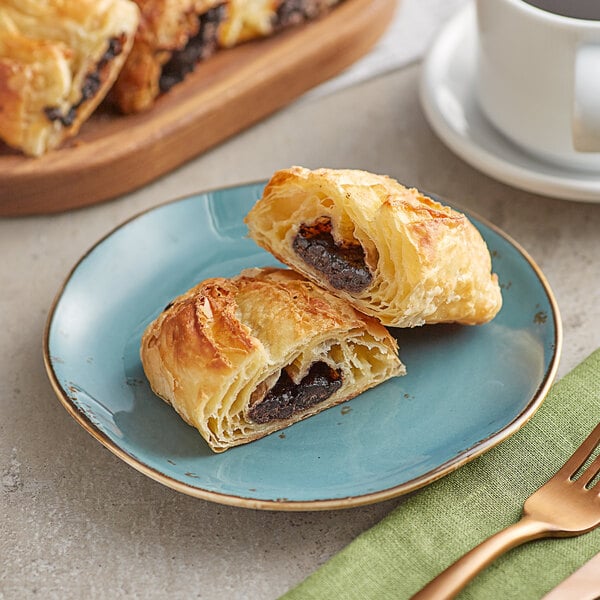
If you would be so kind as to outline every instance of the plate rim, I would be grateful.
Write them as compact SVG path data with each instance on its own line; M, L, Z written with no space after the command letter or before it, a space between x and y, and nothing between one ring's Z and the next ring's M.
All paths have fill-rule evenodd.
M168 200L147 208L136 213L111 229L84 252L71 268L59 288L51 304L44 327L42 348L45 369L53 390L62 405L73 419L98 442L131 467L157 482L186 495L220 504L244 508L278 511L314 511L344 509L368 505L399 497L428 485L450 473L500 444L529 422L545 399L556 376L562 350L563 335L562 322L557 301L543 272L526 250L508 234L485 218L438 194L423 192L475 219L490 229L515 248L531 267L541 284L550 304L554 328L553 355L538 387L523 410L507 425L435 468L406 482L382 490L339 498L310 500L260 499L208 490L182 482L150 466L140 459L129 454L95 425L89 417L76 406L67 392L60 383L54 369L50 349L50 332L56 311L67 286L83 262L100 246L118 231L147 214L177 203L218 192L266 184L267 180L260 179L252 181L207 189Z

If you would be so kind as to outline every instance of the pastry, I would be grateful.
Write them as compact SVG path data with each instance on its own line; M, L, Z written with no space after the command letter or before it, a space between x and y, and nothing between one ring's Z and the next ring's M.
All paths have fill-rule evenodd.
M197 428L213 451L218 452L262 437L351 398L391 377L404 374L404 367L398 358L396 341L377 320L361 314L344 301L328 293L291 270L271 268L245 270L233 279L217 278L204 281L173 301L146 329L142 337L140 354L144 370L153 391L173 406L187 423Z
M262 196L245 218L251 238L281 261L321 286L354 305L357 309L380 320L386 326L411 327L428 323L453 322L468 324L480 324L491 320L501 308L502 300L497 276L492 274L490 253L482 237L466 216L425 196L415 189L406 188L391 178L357 170L309 169L295 167L275 173L267 185Z
M0 0L0 138L13 147L31 156L39 156L61 144L65 139L75 135L103 98L114 81L131 47L138 22L138 10L135 4L126 0Z
M150 108L158 96L184 80L187 75L195 69L197 63L212 55L219 48L230 48L252 39L269 36L279 30L317 17L325 13L337 0L135 0L141 11L141 21L132 51L115 85L111 97L123 113L141 112Z
M166 91L185 77L195 66L197 62L210 56L217 47L217 27L225 16L225 0L135 0L140 10L140 23L131 52L111 92L111 99L123 113L140 112L150 108L160 93Z
M220 47L230 48L248 40L269 36L280 30L312 20L326 13L339 0L229 0L227 14L219 29L218 43Z

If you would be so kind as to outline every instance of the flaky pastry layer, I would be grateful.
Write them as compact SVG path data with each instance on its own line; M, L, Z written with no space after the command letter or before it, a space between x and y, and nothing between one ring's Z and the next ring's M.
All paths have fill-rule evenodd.
M0 139L29 155L38 156L59 146L66 138L74 136L101 101L116 78L133 43L133 37L138 24L138 10L136 5L127 0L0 0L0 123Z
M197 428L210 447L216 452L257 439L351 398L391 377L403 374L405 370L398 357L396 340L375 319L361 314L344 301L332 295L290 270L264 268L250 269L231 279L218 278L206 280L179 297L147 327L142 338L140 353L144 370L154 392L173 406L186 422Z
M308 169L294 167L276 172L267 185L261 198L245 218L252 239L280 260L324 288L353 304L358 310L375 317L387 326L410 327L428 323L455 322L466 324L480 324L491 320L501 308L502 300L497 276L491 272L491 258L484 239L466 216L425 196L415 189L408 189L391 178L357 170Z

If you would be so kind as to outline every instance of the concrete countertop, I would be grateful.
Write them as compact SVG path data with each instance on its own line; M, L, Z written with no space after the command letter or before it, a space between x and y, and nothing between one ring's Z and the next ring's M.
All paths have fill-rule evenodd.
M524 246L545 273L555 293L564 321L564 345L559 378L600 345L600 205L550 199L519 191L480 174L452 154L431 131L421 111L417 91L420 65L415 65L323 98L300 101L155 183L119 200L64 214L0 220L0 328L0 598L133 598L274 599L305 577L346 544L401 503L401 499L343 511L296 513L263 512L214 504L182 495L153 481L129 467L94 440L63 410L48 382L42 361L42 334L49 306L71 267L94 242L130 216L168 200L208 188L266 178L277 169L292 165L360 168L386 174L456 202L491 220Z

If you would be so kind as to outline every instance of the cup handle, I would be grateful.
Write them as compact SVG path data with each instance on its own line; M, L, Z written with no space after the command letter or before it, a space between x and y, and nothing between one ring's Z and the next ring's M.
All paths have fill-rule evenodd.
M576 151L583 152L600 152L600 44L584 44L579 47L575 60L574 110L572 128L573 145Z

